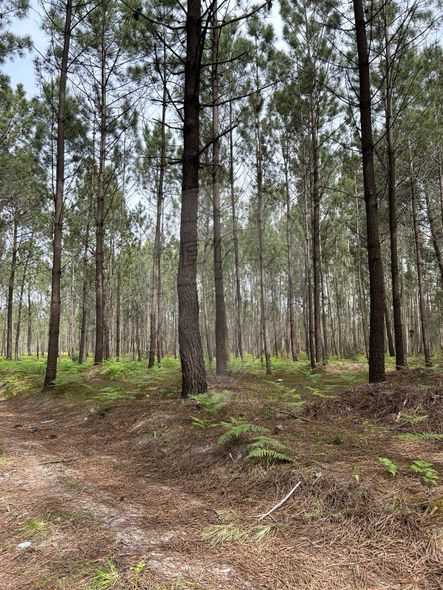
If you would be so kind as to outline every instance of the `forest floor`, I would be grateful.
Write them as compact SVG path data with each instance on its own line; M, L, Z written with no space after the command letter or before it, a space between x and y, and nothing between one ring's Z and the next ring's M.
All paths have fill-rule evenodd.
M250 358L242 367L235 361L231 375L221 380L210 376L212 402L204 397L199 401L179 401L180 376L178 362L167 358L162 366L148 372L144 363L108 361L101 369L88 365L81 367L63 358L54 395L38 394L45 364L33 357L12 363L0 360L0 590L219 590L364 590L422 590L443 589L443 364L434 369L412 368L397 374L391 371L385 384L367 385L365 362L333 359L320 373L311 373L305 361L295 363L274 359L273 376L266 376L258 363ZM261 447L288 457L247 458L259 436ZM268 516L259 519L297 486L292 495Z

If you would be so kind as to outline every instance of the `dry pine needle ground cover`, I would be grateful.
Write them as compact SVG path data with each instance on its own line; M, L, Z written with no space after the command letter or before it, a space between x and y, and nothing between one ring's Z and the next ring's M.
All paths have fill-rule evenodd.
M398 374L390 373L387 383L371 386L365 384L365 362L333 361L322 372L312 375L305 364L275 361L274 375L265 377L259 364L251 359L242 367L236 363L229 378L211 380L211 392L221 403L212 405L205 399L183 403L178 398L179 374L177 361L169 360L148 374L143 362L110 362L100 369L63 361L54 395L37 394L43 363L35 358L12 363L1 362L0 446L0 590L174 590L199 589L426 590L443 588L443 377L441 369L426 370L413 368ZM272 457L248 458L254 440L261 435L276 442L291 461L275 461ZM297 489L278 509L262 519L257 518L272 509L298 483ZM232 426L248 423L239 437L232 436ZM228 430L231 434L225 442L219 440Z

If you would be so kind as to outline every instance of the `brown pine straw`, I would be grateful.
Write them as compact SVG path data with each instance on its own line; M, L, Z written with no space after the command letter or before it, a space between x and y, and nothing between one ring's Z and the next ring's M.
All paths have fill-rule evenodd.
M134 590L133 565L142 560L145 564L138 579L138 590L184 589L188 588L240 590L435 590L443 588L443 468L442 443L401 441L395 435L412 429L400 427L396 417L400 411L429 413L429 420L418 428L439 433L443 418L441 373L421 375L411 370L377 386L362 386L334 394L337 398L314 401L295 416L270 416L264 413L263 393L246 379L238 379L230 405L222 410L218 420L241 414L273 431L277 422L280 428L274 436L291 447L294 464L256 466L245 459L246 444L218 445L219 428L203 431L191 425L190 416L199 414L196 405L150 394L149 399L117 402L94 409L69 399L14 400L0 405L0 429L5 455L11 458L10 465L1 469L0 554L0 590L29 590L56 588L85 590L97 571L111 559L119 573L113 589ZM274 525L269 535L258 541L252 537L213 546L203 538L203 532L226 521L245 531L257 525L257 518L278 503L299 480L299 489L262 524ZM438 485L428 488L408 468L411 459L428 459L441 474ZM393 479L377 461L377 456L387 456L399 465L400 475ZM35 533L26 532L26 522L39 516L46 524ZM15 547L29 535L33 548L21 552ZM422 389L413 385L415 379L422 379L426 386ZM371 430L362 423L370 419L378 427ZM50 417L54 422L41 424Z

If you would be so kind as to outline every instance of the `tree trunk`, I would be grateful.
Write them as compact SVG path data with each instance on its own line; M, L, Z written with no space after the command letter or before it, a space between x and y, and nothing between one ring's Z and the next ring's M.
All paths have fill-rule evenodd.
M148 368L152 368L155 363L155 357L157 352L157 360L160 364L161 357L159 342L161 337L160 334L160 283L161 261L161 239L162 219L164 196L164 181L166 162L166 120L167 98L166 75L166 47L164 47L163 62L163 93L162 100L161 133L160 159L157 190L156 217L155 235L154 242L152 268L152 283L150 317L150 340Z
M398 246L397 241L397 217L396 194L396 173L395 144L393 134L393 86L388 29L386 10L386 5L383 9L384 26L385 48L385 67L386 101L385 109L386 121L387 161L387 176L389 211L390 244L391 262L391 274L393 309L393 314L395 345L396 369L399 370L405 367L406 363L404 349L404 340L402 320L402 307L399 280Z
M437 230L435 226L435 220L432 214L431 205L428 192L425 191L425 196L427 212L428 221L431 233L431 237L435 255L438 264L440 275L441 286L443 289L443 259L437 235Z
M389 312L386 300L385 298L384 305L385 325L388 348L388 352L390 357L395 357L395 351L394 342L392 336L391 324L389 316Z
M243 362L243 336L242 313L242 302L240 278L239 250L238 241L238 223L236 210L235 191L234 164L233 130L232 103L229 103L230 121L231 130L229 135L230 141L230 188L231 204L232 220L233 242L234 256L235 278L235 292L236 318L237 352Z
M61 303L60 285L62 268L61 267L63 216L65 167L65 107L69 52L71 35L72 5L72 0L67 0L64 33L64 37L59 86L59 95L57 113L57 145L56 168L56 179L54 220L52 274L50 311L49 316L49 332L47 362L44 383L44 390L53 387L56 376L59 350L59 338Z
M287 145L283 147L285 182L286 206L286 237L287 259L288 289L288 301L289 323L289 341L290 353L293 361L297 361L297 342L294 307L293 267L292 260L292 234L293 230L292 223L292 216L289 187L289 172L288 168L289 152Z
M321 320L321 291L320 248L320 202L318 160L319 160L318 151L317 120L313 108L311 108L311 146L312 168L312 184L311 188L312 200L312 216L311 220L312 224L312 245L313 267L313 299L314 321L315 359L317 364L321 363L323 359L323 350Z
M30 283L28 279L27 292L27 355L31 357L32 351L32 309L31 292Z
M100 134L98 179L98 189L96 211L96 251L95 255L96 269L96 315L95 338L95 348L94 363L99 364L103 362L104 356L104 338L105 334L104 325L104 214L105 180L106 142L107 126L107 98L106 53L104 31L103 29L101 43L101 70L100 93L100 122L99 126ZM105 25L105 20L103 17L103 28Z
M199 309L197 283L197 255L198 247L197 228L199 189L200 113L200 86L201 60L203 48L203 36L201 18L201 0L188 0L187 7L186 30L187 37L186 46L183 137L184 141L182 185L182 200L180 230L180 250L177 286L179 309L179 339L182 374L182 397L185 398L190 394L205 392L207 388L206 373L199 324Z
M15 277L17 266L17 258L18 248L17 243L18 225L16 216L14 216L13 227L12 254L8 285L7 314L7 324L6 347L6 359L12 360L13 336L13 303L14 291Z
M21 326L21 321L23 305L23 298L28 267L30 258L31 256L33 240L33 232L32 232L30 241L30 245L24 261L23 273L20 288L19 301L17 317L16 326L15 351L14 355L16 360L19 358L19 349Z
M213 218L213 247L215 294L215 332L216 354L216 375L226 375L228 359L227 341L227 328L223 276L222 253L221 214L220 191L220 164L219 109L218 105L219 97L218 70L217 64L219 57L219 29L217 29L217 0L213 4L213 17L212 22L214 27L212 37L212 70L211 74L212 98L213 103L212 110L212 192Z
M361 122L361 139L363 176L366 214L367 240L370 292L370 324L369 347L369 381L373 383L385 380L384 335L384 283L379 232L377 198L375 183L374 164L374 149L372 132L370 70L365 18L362 0L353 0L356 30L356 38L358 57L359 81L359 102Z
M431 367L432 365L429 343L428 337L423 288L422 271L422 264L420 234L418 225L417 214L416 192L415 187L415 180L413 167L412 156L410 156L410 170L411 194L412 216L415 244L416 266L418 290L419 309L421 332L424 357L426 367Z
M92 192L90 192L89 197L88 210L84 244L82 265L83 267L83 275L82 296L81 301L80 324L79 358L78 361L81 365L85 361L86 355L86 336L87 314L87 301L89 277L88 276L88 264L89 242L89 238L92 210ZM92 177L91 179L91 185L92 183Z

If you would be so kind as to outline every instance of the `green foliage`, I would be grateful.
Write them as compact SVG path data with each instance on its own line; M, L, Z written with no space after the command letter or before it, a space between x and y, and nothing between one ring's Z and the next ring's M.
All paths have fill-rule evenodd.
M407 414L403 412L400 412L399 417L399 419L413 426L427 420L429 416L427 414L423 414L419 413L414 415Z
M294 459L288 454L290 450L288 446L269 436L262 435L255 438L250 446L250 450L247 456L248 459L263 460L271 462L273 461L286 462L293 462Z
M134 564L130 569L131 573L132 573L134 578L133 581L133 590L138 590L139 584L139 578L141 573L145 567L145 562L142 560Z
M21 530L25 535L30 535L38 533L43 533L47 532L51 525L44 518L40 517L36 517L34 518L30 518L22 525Z
M216 392L212 394L204 393L194 395L189 398L196 402L198 406L209 414L215 414L221 409L226 406L229 400L230 392L226 391L222 391L220 392Z
M134 392L129 392L117 387L104 387L99 392L98 397L104 401L113 401L118 400L123 398L128 399L133 399L135 395Z
M420 433L404 433L396 436L397 439L405 441L427 441L425 442L442 441L443 439L443 434L438 433L426 432Z
M378 460L393 477L395 477L396 476L398 472L398 468L397 464L393 462L393 461L386 457L378 456Z
M218 424L226 431L218 438L219 444L224 444L240 438L246 434L254 433L265 434L270 432L267 428L254 424L241 417L238 418L232 417L229 422L223 421Z
M204 430L208 429L213 426L214 426L214 422L212 420L208 419L191 416L191 421L193 425Z
M411 470L421 475L424 483L430 485L436 485L439 479L439 475L437 471L433 466L433 464L425 460L418 459L413 461L410 466Z
M317 397L324 398L333 398L336 396L326 394L323 390L328 388L326 387L328 386L323 386L322 388L316 387L307 386L307 388L311 393L313 395Z
M117 582L119 577L119 573L117 568L112 560L106 560L102 568L97 570L93 575L91 582L87 586L86 590L107 590L115 586Z

